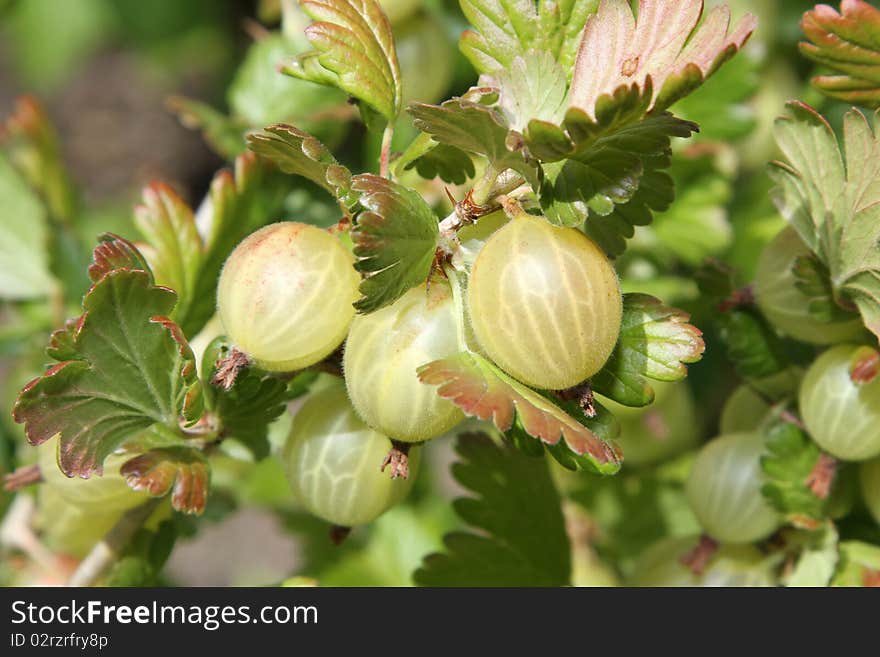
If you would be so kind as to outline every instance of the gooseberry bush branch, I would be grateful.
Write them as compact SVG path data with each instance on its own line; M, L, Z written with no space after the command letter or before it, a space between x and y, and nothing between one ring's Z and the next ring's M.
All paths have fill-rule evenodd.
M54 362L20 391L12 414L40 455L41 486L108 512L106 534L69 579L72 584L132 582L129 563L154 576L167 558L178 527L163 514L204 515L215 497L214 471L227 459L282 462L298 505L330 524L336 538L379 517L408 495L435 440L457 433L455 477L470 496L453 503L458 516L476 531L452 532L413 576L422 585L566 585L584 558L572 543L572 500L602 521L603 508L617 508L643 531L638 539L613 522L606 526L622 570L635 571L626 560L645 554L639 582L823 585L872 570L880 558L841 538L837 524L856 476L875 486L880 424L880 217L877 125L855 108L844 119L842 145L822 114L798 100L774 126L783 160L770 165L778 211L790 225L764 249L753 285L732 268L710 261L698 239L683 246L675 236L701 231L700 217L726 202L731 185L675 201L677 181L724 179L717 171L692 173L706 162L681 145L701 132L694 100L745 46L757 24L750 14L733 24L724 4L704 12L703 0L589 0L520 2L461 0L462 13L471 23L458 45L478 76L458 97L409 101L392 23L377 0L300 0L307 50L285 57L280 73L349 98L378 149L360 173L329 139L294 122L276 121L245 127L188 104L237 155L195 211L168 184L150 183L133 215L140 240L106 233L94 248L80 314L53 333L46 353ZM656 465L696 446L699 428L692 394L681 383L707 350L703 332L688 312L619 277L642 253L644 242L698 280L701 298L714 306L709 325L744 385L730 398L718 438L701 447L684 478L679 464ZM863 1L844 1L840 15L819 6L804 17L805 54L846 76L815 79L816 88L839 98L875 106L871 68L852 63L871 58L856 20L880 23ZM46 118L33 111L37 125L15 132L14 154L32 149L45 169L52 161ZM286 213L291 194L303 185L331 209L328 223ZM669 536L644 511L669 501L688 508L688 519ZM670 427L661 411L669 404L690 418L684 428ZM289 418L289 402L306 395L280 441L270 435ZM45 189L49 206L65 207L63 190ZM836 404L852 412L849 429L829 409ZM721 147L706 137L691 149L704 154ZM654 437L648 447L630 441L639 431ZM649 552L642 540L676 539Z

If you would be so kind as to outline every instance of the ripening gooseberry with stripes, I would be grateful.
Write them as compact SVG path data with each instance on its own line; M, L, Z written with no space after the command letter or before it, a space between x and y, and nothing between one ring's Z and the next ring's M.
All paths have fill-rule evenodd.
M279 222L255 231L237 246L225 263L218 286L217 307L225 331L236 347L261 368L272 371L292 371L313 365L331 354L344 340L355 311L352 305L356 298L360 277L353 268L353 256L335 235L310 225L296 222Z
M468 315L478 342L492 360L508 373L524 383L542 389L567 389L584 381L599 371L610 355L617 341L622 317L622 297L616 272L603 251L583 233L575 229L554 227L545 218L522 213L492 235L475 259L468 287Z
M422 285L410 290L394 303L370 314L357 316L352 323L344 354L345 381L353 406L368 425L395 440L408 443L427 440L450 430L465 417L456 405L438 396L433 388L419 382L416 371L421 366L459 352L456 311L449 284L442 280L432 280L430 285Z
M371 522L405 497L412 486L420 457L418 447L409 451L409 477L393 479L379 469L392 446L388 437L368 427L351 407L343 383L335 382L329 386L312 394L296 414L284 450L283 458L291 488L296 499L311 513L337 526L351 527Z

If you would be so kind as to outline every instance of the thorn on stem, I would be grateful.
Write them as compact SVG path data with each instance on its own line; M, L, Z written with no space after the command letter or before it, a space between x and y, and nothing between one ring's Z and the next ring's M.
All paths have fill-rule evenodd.
M838 463L836 459L830 455L822 452L806 480L807 487L820 499L827 499L830 493L835 477Z
M4 475L4 481L3 490L7 492L15 492L30 485L42 482L43 478L39 465L33 464L20 467L11 473Z
M410 444L392 440L392 448L384 459L380 467L380 471L385 472L388 467L391 479L395 479L400 478L407 479L409 475L408 460L408 453L411 446Z
M719 548L719 544L714 539L704 534L700 538L698 544L680 558L680 562L691 571L694 575L701 575L705 570L711 559Z
M332 543L337 546L341 544L348 536L351 532L351 527L347 527L335 525L330 528L329 537Z
M233 347L227 355L217 361L216 365L216 371L211 380L212 384L220 387L224 390L230 390L234 384L240 371L249 365L249 360L246 354Z

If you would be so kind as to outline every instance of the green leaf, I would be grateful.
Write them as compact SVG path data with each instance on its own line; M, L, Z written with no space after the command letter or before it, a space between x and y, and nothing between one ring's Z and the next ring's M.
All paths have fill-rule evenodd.
M570 549L559 497L544 460L532 458L508 446L496 446L485 434L462 434L456 448L460 460L452 468L455 479L474 496L456 500L454 506L459 516L479 532L453 532L444 537L445 553L429 554L414 575L415 582L422 586L559 586L568 584L570 576Z
M145 491L153 497L162 497L171 492L171 502L174 509L185 514L201 515L205 509L208 493L210 466L200 451L187 447L170 447L152 450L128 460L122 465L120 472L130 487L137 491Z
M652 250L662 248L679 260L693 267L698 267L706 258L722 256L733 242L733 229L727 217L727 207L732 195L732 185L729 177L713 169L704 157L686 164L700 169L690 175L678 173L679 167L673 167L673 176L676 182L676 189L681 190L670 207L655 218L650 230L657 243L647 247Z
M89 273L94 283L83 301L83 314L54 333L47 353L58 362L21 390L13 411L15 422L24 423L28 441L37 446L60 432L59 464L68 476L101 474L103 460L135 433L157 422L176 430L181 422L191 424L199 418L203 404L193 354L178 326L167 319L177 299L173 291L154 285L151 272L134 246L120 238L110 236L97 246Z
M301 5L306 13L316 21L304 30L316 52L303 54L283 69L285 73L321 84L332 84L367 104L389 121L393 121L399 113L401 102L401 77L390 23L376 0L301 0Z
M825 517L826 500L820 498L808 487L808 481L821 456L820 450L806 434L793 424L786 422L777 422L765 431L766 455L761 457L761 465L768 481L762 486L762 493L772 506L787 517L803 525L803 520L818 522Z
M834 574L838 559L838 534L833 524L829 522L823 526L822 530L798 535L794 541L800 549L799 555L791 572L783 577L783 584L788 587L826 587Z
M811 315L822 322L845 321L855 318L851 312L843 309L835 300L833 286L828 268L813 253L805 256L796 257L792 270L796 286L808 299L808 309Z
M612 96L619 88L634 86L641 90L649 90L651 98L645 110L662 111L697 88L724 63L739 51L756 27L756 18L749 13L728 33L730 12L726 5L716 6L700 21L704 0L684 0L673 3L662 0L641 0L636 21L629 0L601 0L597 13L587 19L578 54L570 92L571 106L582 109L589 117L595 117L597 104L603 96Z
M0 157L0 205L3 209L3 220L0 224L0 297L13 300L32 299L47 296L53 290L53 281L49 268L48 245L49 233L45 209L18 174L1 154Z
M733 364L740 378L755 381L779 373L786 369L790 364L785 352L783 343L763 317L750 308L742 308L718 315L721 338L726 347L728 360Z
M278 69L280 63L307 45L301 33L295 41L279 32L272 32L264 35L253 43L248 50L227 91L228 104L232 113L232 118L250 128L260 127L281 122L293 122L306 131L329 135L335 132L334 128L344 124L338 120L327 121L315 120L322 114L344 106L346 95L337 89L320 86L282 74Z
M531 120L556 124L564 117L567 88L565 70L556 62L551 54L545 51L530 51L513 59L509 67L498 72L497 76L499 87L499 107L511 129L523 134Z
M674 113L698 124L702 138L715 141L732 141L742 139L751 134L757 123L757 113L752 100L761 87L762 77L766 55L761 56L752 51L746 50L737 55L708 80L694 93L674 103Z
M776 119L776 140L790 164L776 162L770 169L777 186L773 194L779 210L821 262L828 268L836 301L845 308L855 303L868 330L880 337L880 198L880 187L874 183L880 176L880 137L860 112L853 110L844 118L844 155L830 125L815 110L799 102L791 102L788 106L793 116Z
M501 112L485 104L487 94L490 98L496 93L494 89L476 89L463 97L450 99L438 106L412 102L407 109L413 117L416 127L437 141L467 152L485 156L497 172L509 168L519 172L535 188L538 183L537 166L526 162L521 151L508 142L509 129Z
M266 128L262 132L249 134L247 138L249 149L257 154L270 160L286 173L305 177L327 190L330 194L350 206L353 201L351 195L351 173L347 168L339 163L326 146L312 136L292 126L284 124L277 124Z
M843 541L838 545L840 558L837 566L837 570L830 584L832 586L860 587L867 586L876 586L880 578L880 547L859 541Z
M170 186L161 183L153 183L143 190L143 203L135 209L135 224L148 243L141 250L148 263L157 283L169 287L177 293L178 301L170 318L176 321L186 316L194 300L196 281L203 258L203 245L197 229L192 211Z
M833 98L874 108L880 105L880 10L861 0L842 0L840 13L827 4L820 4L804 14L800 25L808 41L800 43L801 54L831 70L838 75L821 75L813 78L812 83L819 91Z
M685 312L665 306L656 298L641 294L625 294L624 298L623 315L618 343L607 363L591 380L595 391L619 403L629 406L645 406L653 401L654 391L646 379L661 381L676 381L687 377L687 363L694 363L701 359L705 346L700 330L688 323L690 316Z
M70 224L76 212L76 196L61 153L61 147L55 130L43 108L34 97L25 96L17 99L15 110L0 131L0 144L12 164L43 199L52 219L62 224Z
M613 474L620 469L621 455L617 446L606 441L542 395L509 377L482 356L469 352L462 352L453 356L426 364L418 369L419 379L425 384L438 386L437 394L459 406L467 416L491 422L502 432L510 431L515 423L531 437L538 439L548 446L563 445L577 456L583 457L582 465L588 464L593 471L603 474Z
M18 99L13 113L0 128L0 147L7 160L27 183L43 205L50 229L47 234L46 247L51 271L64 294L65 300L74 305L79 303L89 284L84 272L88 262L87 256L74 229L79 210L77 196L64 162L57 134L45 111L34 97L26 96Z
M232 159L243 152L246 148L244 137L245 133L250 126L245 121L227 116L207 104L191 99L175 96L168 99L166 104L169 109L176 114L183 125L189 129L200 130L205 140L211 148L225 159Z
M641 555L655 542L668 537L683 537L698 534L702 531L688 503L684 488L690 464L676 461L657 469L632 473L625 471L614 477L579 480L568 496L587 511L596 525L596 538L593 544L599 555L615 564L627 576Z
M154 586L158 585L158 577L173 548L178 533L177 524L174 520L165 520L159 524L155 532L141 527L127 544L121 557L113 566L104 583L110 587Z
M435 145L416 158L403 165L404 170L415 168L419 176L427 180L431 180L438 177L445 182L452 184L461 185L475 176L475 169L473 161L467 153L455 147L445 144L439 144L431 140Z
M218 424L218 434L222 437L235 438L248 447L257 461L269 455L270 447L268 440L269 425L284 412L287 400L305 392L295 389L289 393L287 384L282 379L247 366L237 374L234 384L229 390L213 386L206 388L206 404L211 410ZM233 346L225 337L218 337L206 348L202 361L202 372L206 381L212 380L218 363ZM296 377L291 383L299 383Z
M531 49L542 49L552 54L570 76L582 30L588 16L595 12L599 0L561 0L557 2L550 0L513 0L462 0L459 5L470 23L478 31L468 30L460 38L460 49L479 73L493 74L510 67L516 57Z
M697 129L695 125L664 113L657 115L615 130L592 141L589 147L567 160L544 165L545 178L539 194L544 214L555 224L577 226L586 222L584 231L610 255L619 255L626 249L626 239L634 236L634 226L650 224L653 211L666 211L674 197L673 180L664 170L671 164L671 137L687 137Z
M360 194L359 203L364 210L357 215L351 234L356 260L355 268L365 276L359 288L362 296L355 304L355 308L362 313L372 312L397 300L409 289L426 281L430 274L439 235L438 221L432 210L417 192L381 177L371 174L361 174L353 178L352 190Z

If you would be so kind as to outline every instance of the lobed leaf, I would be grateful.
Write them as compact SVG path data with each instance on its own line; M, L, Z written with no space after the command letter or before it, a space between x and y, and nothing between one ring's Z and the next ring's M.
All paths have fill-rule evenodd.
M24 423L28 442L37 446L60 432L59 465L67 475L87 477L94 473L101 474L104 459L134 433L155 423L176 429L180 423L193 423L200 416L203 402L193 354L178 326L166 318L177 300L174 291L155 285L149 269L137 268L144 262L135 247L121 238L109 236L95 249L94 264L90 271L94 283L83 301L83 315L52 335L49 355L62 360L28 384L19 394L13 413L16 422Z
M585 231L611 255L619 255L626 248L626 239L632 237L635 225L646 225L652 221L652 211L662 211L668 208L675 196L672 178L664 171L671 163L671 136L686 137L696 130L696 126L664 113L627 126L594 141L589 148L563 162L544 165L545 178L539 192L540 200L545 214L552 222L575 227L586 221Z
M347 168L339 163L326 146L314 137L292 126L284 124L277 124L266 128L261 132L247 135L248 149L273 162L286 173L304 177L324 188L332 195L349 205L353 202L351 195L351 173Z
M623 314L619 339L616 348L603 368L591 379L593 390L626 406L645 406L653 402L654 392L646 379L661 381L679 381L687 376L687 364L700 361L705 348L701 330L688 323L690 316L683 311L664 306L660 300L644 294L625 294L624 299Z
M282 70L286 73L321 84L333 84L352 96L366 103L389 121L393 121L399 113L401 102L401 77L390 23L377 0L300 0L301 7L315 21L305 29L306 36L317 51L303 54Z
M532 458L508 446L497 446L484 434L461 434L456 449L460 460L451 467L455 478L472 495L455 501L454 508L460 517L479 532L453 532L444 537L445 552L428 555L412 578L420 586L557 586L569 584L570 574L570 550L559 496L544 460Z
M207 144L218 154L225 159L232 159L241 154L247 148L243 137L250 126L242 119L225 115L207 104L188 98L177 96L173 96L166 101L166 105L170 111L174 113L185 127L194 130L200 130Z
M425 384L437 386L437 394L459 406L467 416L491 422L502 432L510 431L516 422L527 434L551 447L561 443L577 456L582 456L597 473L612 474L619 470L623 456L615 444L609 443L540 394L509 377L482 356L469 352L462 352L453 356L426 364L418 370L419 379Z
M53 280L51 275L49 254L47 249L50 229L46 209L4 156L0 155L0 204L3 208L4 217L0 225L0 298L14 300L34 299L47 296L53 290Z
M809 437L795 425L785 422L777 422L765 432L765 455L761 457L761 467L768 480L762 487L762 494L773 507L790 519L794 519L803 525L803 519L817 523L825 517L826 499L819 498L808 485L808 481L821 456L821 451Z
M135 208L135 224L148 243L142 251L156 280L161 284L171 288L177 293L178 301L171 316L175 320L186 315L194 299L196 281L203 257L203 244L197 230L192 210L169 186L162 183L153 183L143 190L143 204Z
M439 235L438 221L432 210L417 192L384 178L371 174L363 174L353 177L352 190L360 195L359 204L363 209L357 216L351 233L356 261L355 268L365 276L359 288L362 296L355 304L355 308L362 313L372 312L400 298L407 290L426 281L431 271Z
M498 72L497 77L499 88L499 109L505 117L509 127L518 132L524 132L531 121L557 124L563 117L566 108L567 88L565 71L547 51L529 51L513 59L509 67Z
M170 447L152 450L126 461L122 466L120 471L128 484L133 490L144 491L154 497L162 497L170 492L172 507L182 513L200 515L204 512L207 500L210 471L209 465L200 451L186 447Z
M790 362L786 355L783 342L762 316L751 308L741 308L719 315L720 336L726 348L728 359L733 365L741 379L755 381L781 372L790 366Z
M711 10L700 23L704 0L686 0L674 3L663 0L640 0L637 20L628 0L601 0L596 13L587 19L577 57L570 93L570 104L594 118L597 105L602 97L613 95L619 88L635 86L640 89L651 89L651 98L647 110L662 111L698 87L724 63L740 50L756 27L756 19L749 13L729 32L730 10L725 4Z
M804 14L800 25L808 41L799 44L801 54L831 70L838 75L820 75L813 78L812 83L818 90L830 97L847 102L875 108L880 104L880 10L862 0L842 0L839 12L827 4L820 4Z
M250 367L246 367L239 371L231 388L227 390L216 386L206 387L206 405L210 408L217 425L218 435L224 438L234 438L243 443L252 453L255 459L260 460L269 455L268 429L270 424L284 412L289 395L286 382L282 379ZM228 352L232 346L226 337L218 337L206 348L202 361L202 372L207 373L204 378L207 382L213 380L218 363Z
M844 154L832 129L822 116L804 103L793 102L788 105L792 116L776 119L776 140L789 163L775 162L771 168L771 174L777 184L773 197L780 211L828 271L835 301L845 308L855 304L867 328L880 337L880 182L880 137L877 133L878 118L875 114L873 129L860 111L852 110L844 119Z
M588 16L595 12L599 0L461 0L460 5L463 13L475 30L466 30L460 40L460 49L479 73L492 74L510 67L516 57L531 49L546 50L559 62L570 78L581 33Z
M427 133L421 133L404 151L392 161L391 166L393 177L400 177L404 172L414 168L423 179L430 180L438 177L446 182L458 185L464 184L467 180L474 177L476 172L472 158L465 152L453 146L436 142Z
M521 151L508 141L509 128L503 115L496 109L487 105L483 96L497 93L493 88L480 88L463 97L450 99L438 106L412 102L408 108L417 128L431 136L434 140L467 152L485 156L493 167L499 172L509 168L518 172L535 188L538 183L537 167L533 164L526 162Z

